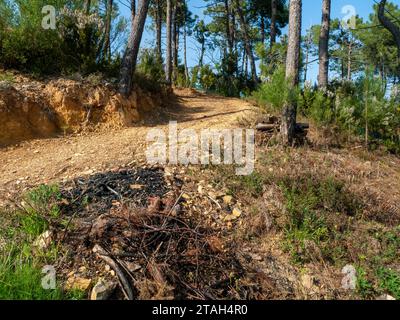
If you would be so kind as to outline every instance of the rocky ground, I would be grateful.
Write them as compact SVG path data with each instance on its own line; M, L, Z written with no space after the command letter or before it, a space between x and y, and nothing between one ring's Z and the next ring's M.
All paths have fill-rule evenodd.
M59 256L54 262L65 289L80 289L86 298L171 299L336 299L363 298L369 299L399 297L400 247L400 161L396 156L368 152L356 146L331 147L320 139L319 132L311 127L307 145L293 149L285 149L276 144L272 134L257 133L256 171L248 177L237 177L232 166L149 166L145 160L146 143L144 139L149 128L168 130L168 120L177 120L179 129L254 127L260 114L252 104L243 100L206 95L190 90L176 90L174 101L157 115L130 128L29 141L0 150L0 192L2 206L30 212L30 207L37 207L38 197L23 197L41 184L58 186L57 192L52 193L41 212L45 212L49 222L46 232L36 239L35 244L45 251L55 243L61 245ZM56 217L51 213L55 207L58 213Z

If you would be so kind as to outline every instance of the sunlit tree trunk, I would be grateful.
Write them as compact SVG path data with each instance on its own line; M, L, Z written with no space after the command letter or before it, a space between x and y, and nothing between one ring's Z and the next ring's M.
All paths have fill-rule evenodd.
M156 47L157 53L160 59L162 60L162 8L161 1L159 0L157 0L156 6Z
M104 35L103 54L103 59L108 61L109 62L111 58L111 45L110 40L111 28L112 16L113 0L107 0L106 13L106 18Z
M134 18L136 15L136 0L131 0L131 14Z
M302 5L302 0L290 0L289 19L289 26L288 49L286 63L286 78L291 87L297 87L299 80L300 43L301 37ZM281 133L284 145L292 145L294 140L296 124L297 105L295 101L286 101L283 111L282 118Z
M166 27L166 57L165 64L166 82L169 84L173 83L172 82L172 0L167 0L167 6Z
M261 39L261 43L264 44L265 42L266 35L265 30L266 26L265 25L265 17L262 15L260 15L260 27Z
M310 53L310 49L312 42L312 37L311 33L309 33L307 34L306 43L306 53L304 69L304 75L303 82L305 83L307 80L308 71L309 57Z
M229 0L224 0L225 12L226 26L227 45L229 54L231 54L233 51L232 31L231 18L230 20L231 12L229 2Z
M189 72L187 58L187 33L186 20L185 20L183 28L183 34L184 40L183 38L184 46L184 59L185 77L185 85L187 86L189 83L190 82L189 77Z
M322 19L320 35L319 40L319 68L318 85L320 89L326 88L328 84L329 66L329 44L330 22L331 0L323 0L322 7Z
M353 44L349 37L348 47L347 64L347 81L351 81L352 75L352 59L351 61L352 55L352 46Z
M258 81L256 66L251 42L248 29L248 26L239 0L235 0L235 4L237 13L238 14L241 27L243 34L245 47L250 64L253 82L257 85Z
M388 0L381 0L379 4L378 11L378 16L379 20L384 27L392 34L396 43L398 51L398 59L397 63L398 67L397 69L398 71L398 75L400 75L400 30L399 26L398 26L388 18L386 17L385 12L385 8L387 1Z
M133 22L127 45L121 64L119 87L119 92L124 96L128 97L131 91L132 87L132 81L134 72L136 67L137 59L143 32L148 10L149 6L150 0L139 0L138 9L136 15L131 17Z

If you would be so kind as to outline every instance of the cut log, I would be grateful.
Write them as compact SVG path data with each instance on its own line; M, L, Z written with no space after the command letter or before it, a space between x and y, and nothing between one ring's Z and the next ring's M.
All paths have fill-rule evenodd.
M279 130L280 127L279 124L268 124L260 123L256 126L256 130L261 131L270 131Z
M256 130L261 131L269 131L280 130L280 125L276 123L272 124L260 123L256 125ZM303 131L308 130L310 126L309 125L308 123L297 123L296 126L296 130L299 131Z

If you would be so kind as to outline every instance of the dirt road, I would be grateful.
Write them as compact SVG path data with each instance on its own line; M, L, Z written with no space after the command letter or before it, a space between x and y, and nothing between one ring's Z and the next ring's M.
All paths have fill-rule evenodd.
M213 127L224 128L237 126L238 119L255 110L254 106L244 100L207 95L185 90L176 90L176 99L168 109L162 111L161 121L152 119L135 127L98 133L28 141L16 146L0 149L0 194L7 194L9 190L28 188L43 183L47 183L65 180L126 165L143 164L145 159L146 142L145 137L150 128L155 127L166 129L170 120L178 120L178 129L191 128L196 130Z

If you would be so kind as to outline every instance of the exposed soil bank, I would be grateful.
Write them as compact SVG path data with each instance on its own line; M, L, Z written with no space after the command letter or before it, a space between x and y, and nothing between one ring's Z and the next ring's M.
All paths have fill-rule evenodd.
M0 147L35 138L51 137L61 133L68 133L77 132L88 128L129 126L139 121L144 114L162 106L163 97L168 92L149 93L136 86L129 98L125 98L118 94L115 87L109 83L93 84L87 81L80 81L61 79L54 79L46 81L36 81L20 76L16 76L12 83L0 82Z

